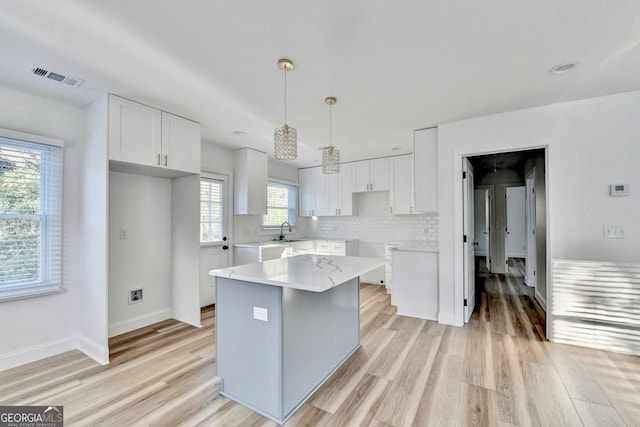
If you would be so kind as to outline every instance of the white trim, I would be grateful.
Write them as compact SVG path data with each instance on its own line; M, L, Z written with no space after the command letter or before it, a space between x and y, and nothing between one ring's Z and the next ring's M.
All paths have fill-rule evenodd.
M23 132L0 128L0 137L22 141L30 142L53 146L60 147L64 147L64 144L62 140L43 136L25 133Z
M291 181L268 177L267 180L267 182L272 182L289 185L297 187L299 187L299 184L300 183Z
M77 336L70 336L24 348L6 354L0 355L0 371L8 369L36 361L62 353L77 349Z
M160 310L113 323L109 324L109 337L111 337L137 329L172 318L172 310L168 308L166 309Z
M464 315L463 298L464 283L463 278L463 261L464 257L463 244L462 179L462 159L466 157L512 152L545 149L545 170L546 220L547 266L546 283L548 296L550 289L550 241L552 221L549 215L550 209L550 199L548 189L550 180L549 167L550 147L553 141L547 141L537 145L490 149L477 152L469 152L465 150L454 148L452 154L452 167L453 177L452 181L453 201L453 280L454 297L453 302L453 312L444 316L439 315L439 322L447 324L462 325ZM547 327L546 336L551 342L552 338L552 313L547 312L546 327ZM443 287L443 283L439 279L439 286ZM447 323L452 317L453 323ZM440 307L441 311L448 308Z

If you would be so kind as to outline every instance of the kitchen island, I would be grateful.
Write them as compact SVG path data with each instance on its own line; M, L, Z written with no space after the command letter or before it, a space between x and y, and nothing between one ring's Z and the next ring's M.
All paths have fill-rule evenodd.
M216 356L217 374L223 381L221 394L280 424L284 423L360 346L359 276L383 265L385 259L344 256L300 255L292 257L213 270L209 273L216 277Z

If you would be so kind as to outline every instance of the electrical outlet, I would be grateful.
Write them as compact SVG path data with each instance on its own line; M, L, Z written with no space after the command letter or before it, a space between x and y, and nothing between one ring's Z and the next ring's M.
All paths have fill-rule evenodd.
M141 287L140 289L136 289L132 290L129 291L129 304L137 303L142 301L143 299L143 290Z
M261 321L268 322L268 309L254 306L253 309L253 318Z

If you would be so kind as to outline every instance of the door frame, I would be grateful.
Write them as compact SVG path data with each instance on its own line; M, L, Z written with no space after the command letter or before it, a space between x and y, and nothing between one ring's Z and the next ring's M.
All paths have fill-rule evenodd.
M222 197L223 211L223 235L227 239L222 241L200 243L200 258L201 264L199 273L200 281L199 287L201 294L201 305L203 304L202 299L202 294L204 287L210 286L215 288L215 281L209 282L203 282L204 278L213 279L206 274L210 268L211 263L204 264L207 257L222 255L222 253L226 253L226 267L233 265L233 206L231 177L227 174L206 171L202 171L200 175L200 180L205 179L211 179L223 182L223 193ZM224 264L224 257L222 259L222 264ZM214 305L215 303L215 291L214 293ZM211 257L207 259L211 262ZM227 249L222 248L226 245Z
M463 262L464 258L463 241L463 233L462 158L469 157L523 151L536 150L540 149L544 150L544 180L545 194L549 194L549 187L551 179L551 170L550 166L553 154L552 145L548 143L544 144L513 147L506 145L498 146L492 149L479 150L453 149L452 156L446 160L452 162L451 175L444 177L450 185L453 192L452 205L452 224L453 234L451 239L441 241L441 249L452 250L453 260L453 300L441 297L440 302L441 306L451 304L453 310L451 314L439 314L439 322L460 326L464 325L464 277ZM552 201L548 196L545 202L545 220L547 232L545 238L546 253L545 262L547 267L545 277L545 285L547 293L547 301L550 301L552 290L550 262L553 225L553 220L550 215ZM546 325L546 336L550 341L554 338L552 325L554 320L552 310L548 309L546 313L547 318ZM440 267L445 269L448 265L446 261L441 260ZM440 277L440 288L445 287ZM448 185L441 183L439 187Z
M536 226L536 206L535 183L536 170L535 166L525 175L525 188L526 194L525 199L526 209L525 207L526 222L525 226L526 230L526 234L527 252L525 266L525 284L536 289L537 283L537 278L535 273L537 262L537 252L535 232Z
M474 195L475 191L474 184L474 170L470 160L466 157L462 159L463 165L463 178L462 182L463 190L463 208L464 258L463 262L464 286L464 322L468 323L475 307L475 249L476 245L474 229L475 221L474 208Z

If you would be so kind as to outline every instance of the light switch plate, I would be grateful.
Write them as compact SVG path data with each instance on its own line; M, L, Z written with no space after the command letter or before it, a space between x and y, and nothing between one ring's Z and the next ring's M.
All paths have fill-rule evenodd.
M253 309L253 318L261 321L268 322L268 309L254 306Z

